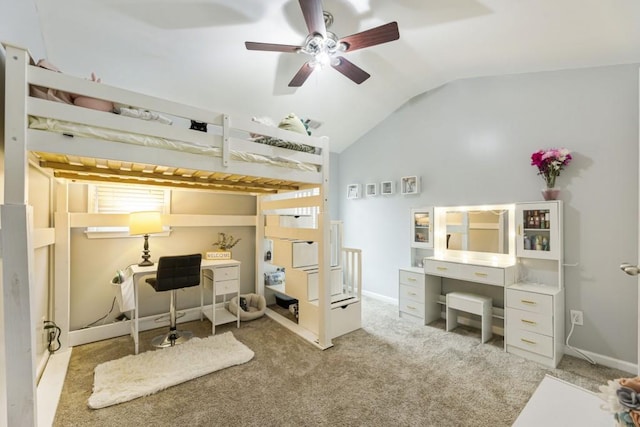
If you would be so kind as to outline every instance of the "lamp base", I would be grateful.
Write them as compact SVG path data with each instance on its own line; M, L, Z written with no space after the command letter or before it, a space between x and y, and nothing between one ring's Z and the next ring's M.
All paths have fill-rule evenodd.
M137 265L140 266L151 266L155 264L151 261L150 260L150 254L148 242L149 235L145 233L144 238L144 242L142 254L142 258L143 260Z

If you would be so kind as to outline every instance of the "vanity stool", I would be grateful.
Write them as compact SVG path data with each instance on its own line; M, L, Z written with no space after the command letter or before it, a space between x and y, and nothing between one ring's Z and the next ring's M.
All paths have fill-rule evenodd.
M491 338L492 334L491 328L492 324L492 298L475 294L460 292L450 292L446 294L446 331L450 331L457 327L457 311L461 311L481 316L481 342L485 343Z

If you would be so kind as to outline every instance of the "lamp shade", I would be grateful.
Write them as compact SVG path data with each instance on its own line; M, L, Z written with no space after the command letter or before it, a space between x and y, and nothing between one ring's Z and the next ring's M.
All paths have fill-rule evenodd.
M129 217L129 235L142 235L162 232L163 230L160 212L154 211L146 211L142 212L132 212Z

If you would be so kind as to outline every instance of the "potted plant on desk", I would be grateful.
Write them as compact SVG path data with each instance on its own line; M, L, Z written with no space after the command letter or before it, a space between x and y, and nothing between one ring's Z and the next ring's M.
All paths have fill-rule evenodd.
M242 239L240 238L235 239L232 235L221 232L218 235L218 241L211 244L218 249L214 252L207 252L206 257L208 259L231 259L231 249Z

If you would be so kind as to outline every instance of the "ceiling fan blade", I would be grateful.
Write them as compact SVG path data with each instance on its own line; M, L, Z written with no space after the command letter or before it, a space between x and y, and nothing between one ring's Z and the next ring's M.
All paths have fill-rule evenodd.
M288 52L292 53L296 53L302 47L300 46L287 45L279 44L266 43L254 42L245 42L246 49L250 50L265 51Z
M320 34L324 37L326 37L326 29L321 0L299 0L300 6L308 29L310 34L316 33Z
M384 43L399 39L399 31L397 22L393 22L348 36L340 39L338 42L346 44L346 51L349 52L359 49Z
M333 68L334 68L357 84L360 84L369 78L370 76L369 74L343 57L336 57L339 61L335 64L336 65L332 64Z
M300 87L307 79L314 69L314 67L310 65L307 61L299 70L288 85L290 87Z

